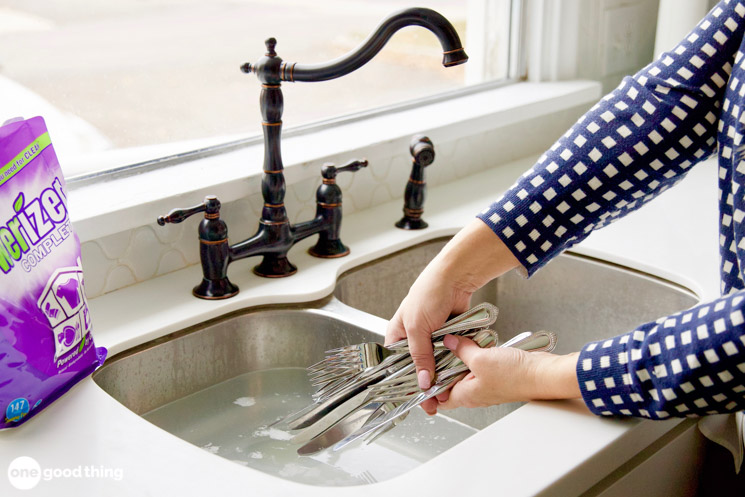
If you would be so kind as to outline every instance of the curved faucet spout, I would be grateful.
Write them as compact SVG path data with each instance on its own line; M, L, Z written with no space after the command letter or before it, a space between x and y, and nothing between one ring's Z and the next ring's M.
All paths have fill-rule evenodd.
M311 82L331 80L345 75L361 67L371 60L383 47L395 32L404 27L415 25L426 28L435 34L441 43L443 50L443 66L448 67L464 63L469 59L461 44L458 34L450 22L440 14L433 10L426 8L411 8L397 12L384 19L373 33L356 49L344 56L324 64L311 64L283 63L281 69L281 79L290 82L300 81Z

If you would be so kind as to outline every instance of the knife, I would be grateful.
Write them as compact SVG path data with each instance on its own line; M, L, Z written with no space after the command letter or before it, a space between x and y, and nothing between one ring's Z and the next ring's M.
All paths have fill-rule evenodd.
M315 438L321 435L338 423L345 421L347 417L353 415L369 402L369 391L363 390L333 409L320 419L296 434L290 441L293 445L303 445ZM373 411L367 411L368 416Z
M384 414L382 409L383 403L379 402L371 402L352 408L352 401L357 399L352 399L347 402L348 406L339 406L339 410L345 407L352 410L337 422L329 422L327 426L321 427L312 426L291 440L292 443L305 443L297 451L298 455L305 456L314 454L331 446L358 430L366 423L375 419ZM359 403L368 401L365 399Z
M408 401L400 405L392 411L370 423L366 426L355 433L353 433L334 445L333 450L337 451L349 444L379 429L384 425L392 423L396 419L404 415L425 401L447 390L456 382L463 378L469 372L468 368L464 364L460 373L452 376L446 380L436 383L429 389L416 395Z

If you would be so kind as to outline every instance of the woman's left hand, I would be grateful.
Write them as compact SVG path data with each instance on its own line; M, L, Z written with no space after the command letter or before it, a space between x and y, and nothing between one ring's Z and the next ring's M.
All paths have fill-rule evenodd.
M435 414L438 408L449 409L460 407L481 407L511 402L545 399L556 399L577 398L581 396L576 373L578 354L558 355L542 352L526 352L518 349L507 347L480 348L477 344L468 338L448 334L444 339L445 346L454 352L469 368L470 372L449 391L428 402L422 406L428 414Z

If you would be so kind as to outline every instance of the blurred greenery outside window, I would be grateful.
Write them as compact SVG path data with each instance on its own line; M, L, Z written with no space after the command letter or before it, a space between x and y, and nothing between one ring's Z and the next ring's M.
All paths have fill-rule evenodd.
M278 55L288 62L321 63L337 58L356 48L388 14L415 5L409 0L339 0L312 2L301 0L110 0L94 2L90 0L0 0L0 123L13 117L43 115L68 180L98 172L260 135L259 83L255 76L243 74L238 67L245 62L255 62L263 55L265 38L276 37ZM359 113L508 78L515 47L509 45L520 0L432 0L416 4L437 10L454 24L471 58L467 64L447 69L441 66L441 48L434 34L420 27L407 27L398 32L372 61L344 78L318 83L284 83L284 129Z

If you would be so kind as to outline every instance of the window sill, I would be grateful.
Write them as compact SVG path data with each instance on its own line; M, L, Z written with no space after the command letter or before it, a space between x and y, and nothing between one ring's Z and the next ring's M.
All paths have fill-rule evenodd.
M382 115L287 138L282 142L286 181L289 185L319 175L319 166L326 162L340 163L354 157L367 157L374 169L376 158L389 157L407 149L410 137L417 133L425 133L438 145L544 116L548 118L554 113L580 106L591 106L600 97L600 85L592 80L548 83L520 83ZM131 176L91 184L70 186L70 212L81 243L153 223L157 216L177 207L185 207L201 202L205 195L214 194L224 203L240 199L259 191L263 159L263 144L257 144L221 154ZM503 162L500 157L489 157L489 168ZM553 139L558 137L565 129L556 129ZM522 136L523 141L533 140L534 136Z

